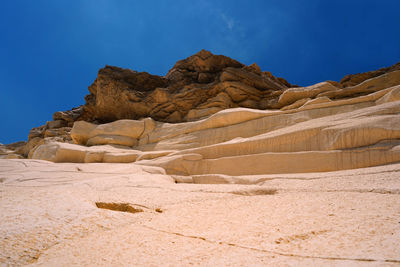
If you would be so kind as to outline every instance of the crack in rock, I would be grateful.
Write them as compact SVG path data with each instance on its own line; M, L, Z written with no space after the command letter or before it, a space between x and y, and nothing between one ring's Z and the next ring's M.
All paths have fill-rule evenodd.
M146 225L142 225L144 228L163 233L182 237L186 238L197 239L210 243L214 244L225 245L239 248L249 250L272 254L289 257L293 257L313 259L331 260L338 261L351 261L370 262L393 263L400 263L400 259L384 259L360 258L353 258L339 257L319 256L303 255L299 254L287 253L277 251L262 249L260 248L250 247L238 244L222 241L218 241L210 240L204 237L198 236L191 236L180 233L157 229Z

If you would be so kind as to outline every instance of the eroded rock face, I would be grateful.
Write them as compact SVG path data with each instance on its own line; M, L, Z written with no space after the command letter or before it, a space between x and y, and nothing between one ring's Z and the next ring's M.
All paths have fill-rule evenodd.
M89 87L90 95L86 96L86 102L81 119L89 121L109 122L120 119L137 119L150 117L158 121L171 122L181 122L195 120L210 115L226 108L241 107L264 109L273 107L274 103L269 100L278 92L291 86L283 79L275 77L267 72L262 72L256 64L246 66L237 61L221 55L214 55L207 51L203 50L198 53L186 59L177 62L165 77L136 72L130 70L107 66L99 71L98 76L94 83Z
M368 79L370 79L393 71L400 70L400 62L389 67L378 69L380 70L371 71L363 73L353 74L347 75L340 80L340 85L343 87L347 87L356 85Z
M72 127L73 123L81 117L83 112L83 106L79 106L81 107L73 108L72 110L64 111L59 111L54 113L53 116L53 120L57 122L63 126L68 126ZM58 127L53 127L56 128L60 128Z
M54 114L54 120L31 130L28 141L0 146L0 237L0 262L6 265L83 266L123 265L134 266L161 265L236 266L261 265L342 265L371 263L377 265L399 264L400 254L398 225L400 182L400 70L389 71L359 82L346 86L329 81L306 87L280 89L290 85L253 65L246 66L222 56L214 56L204 51L177 64L165 78L109 67L95 83L103 99L123 108L124 91L139 97L144 108L154 107L145 119L122 119L104 123L95 114L107 115L107 104L101 112L94 102L92 111L86 106ZM180 109L168 108L171 103L175 105L181 104ZM108 96L107 91L123 95ZM116 106L109 108L120 115ZM165 109L153 105L160 102ZM163 122L154 120L157 115Z
M85 97L86 105L64 112L56 112L53 117L55 121L61 120L66 122L67 126L71 127L74 121L81 120L98 123L103 123L123 119L139 119L149 117L157 121L176 123L201 119L224 109L239 107L258 109L277 109L295 103L286 99L290 91L296 91L298 86L291 84L284 79L275 77L269 72L263 71L255 64L247 66L237 61L222 55L213 55L210 51L203 50L186 59L177 62L171 70L163 77L111 66L107 66L99 70L97 78L89 88L90 94ZM332 91L345 88L346 92L338 96L333 93L328 97L340 98L357 96L357 93L347 88L354 87L369 79L400 70L400 62L392 66L369 72L345 76L340 82L328 81L323 84L315 85L314 93L319 90ZM285 97L280 95L285 92Z
M5 145L0 143L0 159L19 159L24 158L23 155L24 155L26 142L22 141L18 142L17 142Z
M99 251L113 260L109 265L115 264L127 246L126 237L131 236L129 251L141 249L145 238L157 253L151 259L148 248L141 253L147 258L138 265L146 265L152 259L155 266L161 260L158 252L171 247L171 242L183 242L178 246L173 246L165 255L166 262L179 246L184 248L177 257L188 251L198 251L200 246L207 243L201 256L213 254L212 266L221 255L221 240L210 250L210 242L223 239L230 249L234 243L239 244L242 252L243 242L249 235L255 247L265 244L265 251L274 246L290 245L290 259L295 251L303 261L309 251L303 247L315 246L324 257L338 258L340 254L345 265L355 255L378 263L399 262L398 237L392 238L398 221L393 215L398 213L399 180L400 142L400 84L396 85L399 71L375 77L355 86L343 89L324 83L309 87L286 90L281 96L281 110L262 110L242 108L226 109L200 120L180 123L156 122L150 118L143 120L120 120L105 124L97 124L81 121L75 122L69 136L78 144L51 141L62 136L41 138L53 130L63 131L62 122L52 122L32 131L27 146L33 146L28 155L34 160L1 160L2 212L4 219L0 221L3 232L3 263L14 265L22 265L34 262L47 265L71 264L71 254L77 264L105 265L101 256L80 252L84 247L86 251ZM137 211L143 208L142 217L135 218L139 228L132 223L132 217L116 217L107 215L102 207L112 208L117 211ZM6 154L11 150L16 151L23 143L0 147L8 158L19 158L17 153ZM298 246L299 242L292 242L295 236L304 242L320 235L317 244ZM254 265L285 265L288 257L279 262L259 261ZM159 241L167 226L173 239ZM132 261L120 260L121 264L137 265L139 261L135 257ZM130 138L137 140L137 144L116 143ZM362 168L372 166L379 167L326 173L326 171ZM345 251L342 241L344 237L352 242ZM248 265L248 251L236 259L246 258L242 265ZM211 236L203 237L211 225L215 227ZM199 240L188 250L188 240ZM233 226L226 230L226 217ZM366 219L373 211L373 223ZM114 250L109 248L110 240L115 244ZM250 220L243 223L244 213ZM198 266L210 263L200 260ZM310 264L302 261L292 265ZM139 238L131 233L142 233ZM332 264L330 260L319 265ZM163 209L167 211L157 219ZM385 242L375 242L377 237ZM315 249L309 254L315 257ZM332 252L332 246L339 252Z
M280 110L263 110L240 108L226 109L201 120L174 124L155 122L150 118L143 120L120 120L110 123L97 125L86 122L76 122L70 135L77 145L50 142L37 148L31 158L48 160L56 162L134 162L138 164L163 168L167 174L185 177L195 175L253 175L287 173L324 172L368 167L392 163L400 161L400 71L396 71L365 81L358 85L344 89L338 88L329 83L321 83L313 86L286 90L281 96L278 102L284 107ZM359 96L350 98L348 91ZM103 145L120 145L111 148ZM180 178L183 182L191 178Z
M277 78L268 72L264 72L255 64L246 66L237 61L221 55L214 55L207 51L203 50L186 59L177 62L165 77L109 66L99 70L98 77L89 88L90 94L86 96L86 104L68 111L61 111L54 113L53 120L31 130L28 137L28 142L17 147L2 147L1 157L31 157L38 146L54 142L73 143L87 146L106 145L118 145L131 148L140 146L147 150L162 148L166 150L188 148L192 142L189 136L185 136L186 141L166 140L165 136L173 137L188 133L182 132L196 124L194 132L204 130L204 125L209 129L223 127L232 122L240 124L247 115L252 113L250 121L264 113L260 110L271 110L288 113L309 110L322 110L320 116L327 116L326 110L331 109L338 113L348 111L348 105L355 105L359 108L369 105L397 101L399 97L398 90L391 88L400 84L400 63L387 68L365 73L347 76L340 82L327 81L306 87L300 87L292 85L282 78ZM231 138L247 136L241 129L228 137L206 140L207 144L227 141ZM258 111L241 110L233 112L237 108L253 109ZM297 117L292 123L308 119ZM219 132L216 136L226 136ZM204 145L202 140L197 146ZM263 133L257 129L254 133ZM251 129L244 130L253 133ZM282 120L283 125L288 125Z
M138 140L144 136L148 132L154 130L154 121L150 118L140 121L132 120L120 120L106 124L98 125L82 121L76 122L71 132L71 137L74 142L78 144L91 146L96 145L101 145L110 144L128 146L130 147L138 145Z

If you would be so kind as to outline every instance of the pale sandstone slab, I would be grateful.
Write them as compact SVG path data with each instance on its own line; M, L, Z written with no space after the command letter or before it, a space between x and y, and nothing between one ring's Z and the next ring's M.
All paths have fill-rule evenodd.
M284 91L283 93L280 97L278 102L281 106L285 106L293 103L301 99L310 98L312 98L323 92L340 90L338 88L327 82L323 82L308 87L290 88Z
M120 145L129 147L136 146L138 142L137 139L132 138L132 137L118 135L110 134L112 135L99 134L89 138L86 144L87 146L104 145L109 144Z
M96 124L91 123L84 121L78 121L74 123L74 127L72 129L70 133L72 140L76 143L85 145L87 141L91 136L90 133L97 127Z
M400 101L391 101L377 105L370 99L376 99L384 95L374 95L361 96L369 101L340 106L331 106L286 112L253 111L244 109L227 110L216 114L202 121L179 124L156 124L146 137L148 143L137 146L135 150L128 147L95 146L91 147L58 143L48 143L38 147L31 158L62 162L134 162L139 160L141 164L164 167L169 174L188 175L211 174L226 174L233 175L328 171L367 167L400 161L397 147L400 139ZM89 140L96 138L111 139L107 142L119 141L119 135L96 135ZM398 88L389 88L386 94L394 92Z
M109 123L97 125L83 121L79 121L75 122L70 134L74 142L78 144L91 146L96 145L114 144L116 145L133 146L137 145L138 139L144 134L148 134L154 127L154 122L152 125L147 118L147 121L127 120L120 120ZM147 126L147 130L145 133L145 123Z
M87 122L77 122L72 132L72 136L77 143L93 145L105 144L109 143L130 146L140 145L136 149L143 150L159 150L182 149L220 143L238 137L246 137L253 136L303 121L356 110L381 104L396 101L398 85L376 92L372 90L371 94L348 99L331 101L325 96L320 96L314 99L301 99L296 102L296 106L286 106L280 111L264 111L240 108L224 110L202 120L194 122L173 124L163 123L155 123L149 118L143 121L123 120L98 126L94 128L107 128L106 134L93 130L92 125L87 126ZM117 125L130 123L134 125L145 125L144 129L138 140L123 132L124 127ZM82 142L75 136L86 139ZM376 79L385 80L385 77L377 77ZM301 93L303 89L293 88L297 90ZM324 84L331 87L330 82ZM380 85L383 81L375 82ZM78 135L74 133L81 131Z
M352 97L357 94L363 94L375 92L388 88L399 85L400 83L400 71L394 71L392 72L386 73L380 76L366 80L359 84L352 87L348 87L343 89L321 93L320 96L326 96L330 98L335 98Z
M234 266L267 265L394 266L400 262L399 254L400 231L398 226L400 183L400 164L346 171L304 174L287 174L240 177L249 181L257 181L258 185L202 185L178 184L160 168L125 164L91 164L55 163L33 160L0 160L1 219L0 224L1 241L0 262L4 264L19 265L31 263L35 266L75 266L148 265L159 266L183 264L201 266L230 265ZM120 212L97 208L95 202L114 203L127 203L143 211L136 213Z
M107 159L113 158L114 159L108 162L118 162L115 158L120 158L121 162L133 162L140 155L141 151L135 150L120 146L104 145L89 147L73 144L64 143L56 142L50 142L52 143L45 144L38 147L32 155L32 159L37 159L46 160L54 162L70 162L81 163L88 162L86 163L95 162L107 162ZM131 161L127 161L127 158L131 159Z
M400 85L397 85L399 86L395 86L388 89L390 89L384 96L377 100L376 101L377 104L380 104L395 101L399 101L400 99Z

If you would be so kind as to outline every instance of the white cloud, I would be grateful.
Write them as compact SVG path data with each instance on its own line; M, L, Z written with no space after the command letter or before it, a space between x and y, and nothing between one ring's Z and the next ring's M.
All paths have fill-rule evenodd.
M225 23L229 30L232 30L235 24L235 23L234 19L227 16L223 13L221 13L221 17L222 19Z

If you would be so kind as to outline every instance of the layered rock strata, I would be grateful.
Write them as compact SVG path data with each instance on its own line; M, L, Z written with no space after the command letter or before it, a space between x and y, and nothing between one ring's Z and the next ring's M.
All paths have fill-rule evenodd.
M188 176L192 175L219 174L240 175L253 174L329 171L375 166L399 161L399 126L400 75L399 64L372 72L346 76L340 83L329 81L305 87L293 86L283 79L261 71L257 65L246 66L228 57L215 55L203 50L183 61L178 61L165 77L108 66L100 70L97 79L89 88L90 95L86 96L86 104L73 110L55 113L53 121L31 130L27 143L20 143L1 147L0 157L42 159L58 162L136 162L140 164L164 167L168 174Z
M259 69L256 65L247 66L225 57L203 52L179 62L164 78L108 66L100 71L85 105L75 109L54 114L54 120L31 130L27 141L0 146L0 175L0 265L21 266L102 266L106 265L151 266L169 265L218 266L271 266L294 265L336 266L361 265L397 266L400 262L399 198L400 189L400 70L395 66L368 73L349 76L339 83L330 81L306 87L296 87Z
M214 55L207 51L203 50L198 53L184 60L178 61L165 77L108 66L100 70L96 79L89 88L90 94L85 97L86 101L81 118L87 121L109 122L121 119L137 119L150 117L158 121L174 122L192 121L210 115L226 108L243 107L262 109L275 107L274 99L278 92L291 86L287 81L281 78L277 78L267 72L262 72L256 64L246 66L234 60L224 56Z
M75 122L70 135L75 144L51 143L40 146L32 153L32 159L44 159L56 162L135 162L139 164L163 167L170 174L183 176L213 174L243 175L252 174L315 172L360 168L381 165L400 161L400 84L400 71L395 71L365 81L358 85L344 89L338 88L329 83L322 83L308 87L287 89L281 95L277 103L283 106L280 110L259 110L242 108L226 109L201 120L176 124L157 122L149 118L142 120L119 120L110 123L98 125L82 121Z

